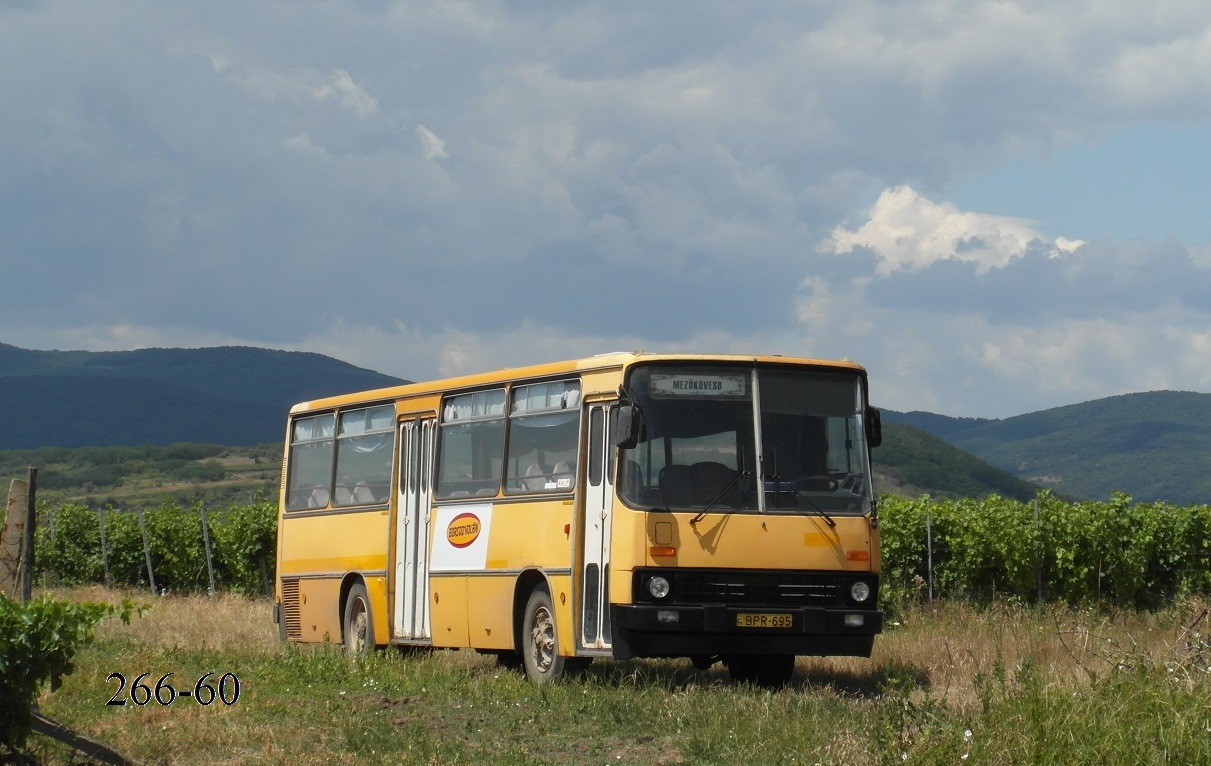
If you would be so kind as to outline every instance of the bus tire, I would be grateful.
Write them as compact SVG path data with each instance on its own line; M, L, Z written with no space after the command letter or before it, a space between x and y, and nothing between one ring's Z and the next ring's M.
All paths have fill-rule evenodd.
M351 657L358 658L367 656L374 644L373 618L365 585L360 582L352 586L347 597L343 617L343 634L345 651Z
M558 638L552 600L545 588L539 587L531 593L524 612L521 653L526 675L533 682L540 685L554 682L563 676L567 658L560 656L558 649Z

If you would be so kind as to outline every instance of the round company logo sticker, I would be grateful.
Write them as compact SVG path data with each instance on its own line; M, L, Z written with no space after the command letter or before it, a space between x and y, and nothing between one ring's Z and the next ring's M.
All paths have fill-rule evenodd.
M474 513L463 513L456 516L450 521L446 531L448 542L455 548L464 548L472 544L478 537L481 531L481 524L479 518Z

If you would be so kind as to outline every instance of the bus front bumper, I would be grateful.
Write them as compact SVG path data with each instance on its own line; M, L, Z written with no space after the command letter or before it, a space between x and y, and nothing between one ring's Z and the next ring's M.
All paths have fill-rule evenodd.
M809 608L777 608L756 606L671 604L665 605L611 605L614 658L776 654L870 657L874 636L883 630L883 613L877 609Z

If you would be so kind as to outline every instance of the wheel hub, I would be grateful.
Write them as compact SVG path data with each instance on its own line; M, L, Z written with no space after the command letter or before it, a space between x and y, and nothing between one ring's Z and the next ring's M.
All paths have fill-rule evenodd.
M531 650L534 663L538 670L545 672L550 668L554 655L554 624L550 612L544 608L540 608L534 614L534 624L530 634Z

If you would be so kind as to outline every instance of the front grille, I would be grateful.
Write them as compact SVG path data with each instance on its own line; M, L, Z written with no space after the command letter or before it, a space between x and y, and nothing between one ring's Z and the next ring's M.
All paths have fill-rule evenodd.
M672 577L674 598L679 602L688 603L755 604L786 607L836 603L838 596L839 582L836 575L787 572L757 572L737 571L715 572L683 572L675 572Z

